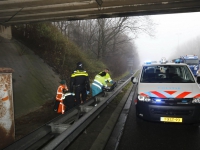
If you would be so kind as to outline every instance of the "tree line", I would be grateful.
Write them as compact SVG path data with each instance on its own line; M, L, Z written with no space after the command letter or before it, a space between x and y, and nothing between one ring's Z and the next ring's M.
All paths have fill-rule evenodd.
M117 77L121 76L125 73L137 69L140 62L138 53L137 48L134 41L141 33L145 33L153 37L154 25L151 19L147 16L143 16L141 17L133 17L109 18L87 20L67 21L52 22L46 23L28 24L16 25L12 27L13 32L13 36L20 40L29 47L47 63L58 73L60 74L61 78L68 80L69 76L75 67L76 66L76 62L81 61L84 63L90 74L92 79L98 71L102 71L106 67L110 69L112 77Z
M111 69L113 74L117 74L118 75L122 74L128 70L132 70L136 69L138 64L140 64L139 59L137 48L133 40L136 39L140 33L145 33L151 36L153 36L154 25L151 19L147 16L143 16L141 17L132 17L110 18L97 19L89 20L67 21L56 22L52 23L61 31L61 33L70 39L78 45L81 49L83 51L89 55L91 59L95 60L102 61ZM130 62L127 62L132 58L133 66L130 66Z

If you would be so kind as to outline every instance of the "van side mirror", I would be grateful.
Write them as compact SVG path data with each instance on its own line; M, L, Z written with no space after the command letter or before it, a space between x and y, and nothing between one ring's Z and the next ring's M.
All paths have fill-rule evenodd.
M200 84L200 76L197 76L197 83Z
M135 84L139 81L138 80L136 77L132 77L131 80L132 83Z

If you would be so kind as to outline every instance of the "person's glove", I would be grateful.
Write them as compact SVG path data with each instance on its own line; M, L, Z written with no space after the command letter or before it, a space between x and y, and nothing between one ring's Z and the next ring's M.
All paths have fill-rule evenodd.
M63 88L63 92L64 94L68 92L68 90L64 89Z
M91 91L87 91L87 96L90 92Z
M114 81L110 81L110 83L114 84Z

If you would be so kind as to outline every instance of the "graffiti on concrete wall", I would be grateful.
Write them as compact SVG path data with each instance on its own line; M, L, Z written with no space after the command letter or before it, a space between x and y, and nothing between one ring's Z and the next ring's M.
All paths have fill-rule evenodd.
M6 146L14 141L14 122L13 105L13 97L12 92L13 94L12 87L12 74L10 73L1 73L0 76L0 138L1 140L0 145L0 149Z

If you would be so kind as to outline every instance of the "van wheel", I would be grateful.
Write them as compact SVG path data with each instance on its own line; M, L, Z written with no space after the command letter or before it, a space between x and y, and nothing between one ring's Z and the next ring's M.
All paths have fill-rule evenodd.
M139 127L143 127L144 126L144 122L143 118L139 117L141 116L136 116L136 125Z
M137 106L136 108L136 115L135 113L136 117L136 124L141 127L144 126L144 119L139 115L139 111L137 110Z

